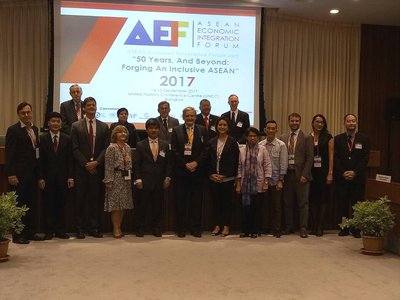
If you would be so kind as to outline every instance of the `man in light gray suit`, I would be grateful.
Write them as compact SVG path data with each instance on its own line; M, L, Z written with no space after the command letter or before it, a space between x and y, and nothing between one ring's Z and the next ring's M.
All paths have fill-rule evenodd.
M175 127L179 126L179 122L176 118L169 116L170 110L170 105L167 101L163 101L158 104L158 111L161 115L156 118L159 123L160 123L160 127L159 138L166 141L170 144L171 142L172 129Z
M307 231L308 215L309 205L308 207L309 189L310 182L312 179L311 170L314 158L313 139L311 135L306 135L300 130L301 116L297 113L291 113L288 117L290 132L282 135L280 139L286 144L288 151L288 166L283 192L284 205L286 228L286 234L293 233L293 225L294 223L293 210L294 203L297 199L298 211L299 209L300 237L304 238L308 237Z

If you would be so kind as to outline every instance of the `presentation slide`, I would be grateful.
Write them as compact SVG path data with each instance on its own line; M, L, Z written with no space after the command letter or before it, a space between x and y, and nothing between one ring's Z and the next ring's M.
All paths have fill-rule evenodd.
M211 101L212 113L218 115L229 110L227 99L230 94L238 94L240 103L239 109L249 113L251 125L258 125L258 113L257 40L257 9L232 9L200 7L165 6L107 3L60 1L59 19L56 23L56 61L55 65L57 98L60 103L71 99L68 88L73 84L78 83L83 89L82 99L92 95L97 101L97 118L105 122L117 122L116 111L125 106L129 111L129 121L141 128L148 118L158 116L157 105L160 101L168 101L171 106L171 115L182 121L182 110L187 106L193 106L198 110L200 100L205 98Z

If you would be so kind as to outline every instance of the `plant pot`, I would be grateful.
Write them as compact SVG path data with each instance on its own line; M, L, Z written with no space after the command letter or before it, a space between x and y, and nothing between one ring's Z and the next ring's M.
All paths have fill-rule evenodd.
M10 240L8 239L0 239L0 262L7 261L9 256L7 254Z
M378 255L382 255L384 252L384 237L367 236L363 236L362 238L364 247L361 251L365 254Z

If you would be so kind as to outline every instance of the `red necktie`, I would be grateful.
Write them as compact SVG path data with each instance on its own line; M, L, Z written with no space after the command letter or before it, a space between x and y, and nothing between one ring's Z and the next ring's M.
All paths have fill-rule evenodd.
M206 130L208 130L209 123L208 122L208 117L206 116L205 115L204 120Z
M92 125L93 121L91 120L89 120L89 131L90 147L90 155L92 160L94 157L94 139L93 141L94 135L93 127Z
M53 142L53 146L54 152L57 152L58 148L58 144L57 135L54 135Z

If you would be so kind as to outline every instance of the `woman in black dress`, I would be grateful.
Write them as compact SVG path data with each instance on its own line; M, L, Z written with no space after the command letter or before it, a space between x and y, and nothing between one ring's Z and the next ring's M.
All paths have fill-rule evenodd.
M314 227L311 233L317 236L322 236L324 227L327 202L329 201L330 188L333 178L333 159L334 147L332 135L328 132L326 118L321 114L316 114L312 120L312 125L313 131L311 134L314 140L314 161L312 171L313 180L311 181L310 192L310 205L312 222Z
M214 228L211 235L215 236L219 235L226 236L230 233L230 225L232 206L233 187L237 173L239 148L235 139L228 135L230 121L226 117L221 117L217 119L215 126L217 134L218 135L209 141L209 160L210 166L209 171L210 189L214 205Z

